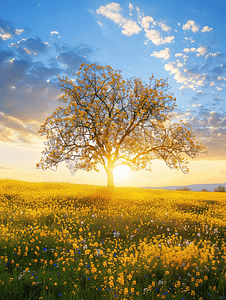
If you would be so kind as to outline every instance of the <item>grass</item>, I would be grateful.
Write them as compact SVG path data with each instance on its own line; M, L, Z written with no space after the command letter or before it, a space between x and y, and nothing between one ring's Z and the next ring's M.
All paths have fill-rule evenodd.
M132 188L116 188L110 189L103 187L62 183L33 183L10 180L0 180L0 299L55 299L99 299L197 299L201 300L212 299L224 299L226 295L226 269L225 265L226 251L226 193L194 192L155 190Z

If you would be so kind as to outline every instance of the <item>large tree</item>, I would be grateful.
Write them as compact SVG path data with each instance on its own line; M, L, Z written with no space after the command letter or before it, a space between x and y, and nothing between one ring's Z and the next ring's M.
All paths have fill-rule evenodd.
M98 171L98 164L103 165L108 177L108 186L114 186L113 169L119 165L128 165L132 170L136 171L144 169L151 170L151 159L163 159L168 167L172 168L181 169L184 173L188 173L187 162L183 154L193 158L202 150L203 146L195 142L194 133L189 125L182 122L172 123L171 113L175 107L175 98L168 92L169 88L166 80L154 80L153 74L148 84L144 84L139 78L133 78L125 81L122 77L121 72L114 70L109 66L104 67L94 64L88 65L82 64L74 80L58 77L63 94L58 100L65 103L64 107L60 107L54 111L51 117L47 118L45 122L40 128L39 133L47 136L46 146L43 152L43 156L36 167L44 170L48 168L57 168L59 162L64 161L68 163L67 167L75 170L82 169L87 171L94 170Z

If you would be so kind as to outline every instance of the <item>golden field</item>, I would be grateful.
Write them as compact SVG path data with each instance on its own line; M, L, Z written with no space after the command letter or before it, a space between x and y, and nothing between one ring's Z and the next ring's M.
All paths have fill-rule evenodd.
M225 299L226 290L226 272L225 268L226 248L226 193L206 192L192 192L157 190L134 188L110 188L98 186L78 185L63 183L34 183L11 180L0 180L0 299L185 299Z

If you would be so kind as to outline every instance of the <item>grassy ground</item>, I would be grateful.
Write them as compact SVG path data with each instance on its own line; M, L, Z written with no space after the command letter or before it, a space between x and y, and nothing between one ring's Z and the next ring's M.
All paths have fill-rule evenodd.
M166 191L131 188L118 188L108 189L103 187L60 183L33 183L8 180L0 180L0 299L80 299L88 300L97 299L197 299L201 300L212 299L224 299L226 294L226 271L225 267L226 249L226 193Z

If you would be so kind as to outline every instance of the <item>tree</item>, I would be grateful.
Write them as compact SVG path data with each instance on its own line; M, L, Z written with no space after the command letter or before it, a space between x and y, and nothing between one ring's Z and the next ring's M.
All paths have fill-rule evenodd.
M184 187L176 189L176 191L192 191L192 189L187 187Z
M168 92L169 88L166 80L154 80L153 74L148 84L143 84L140 79L134 78L124 81L120 71L113 70L110 66L101 66L94 64L88 65L82 64L76 74L76 80L70 80L66 77L58 78L61 89L64 93L58 100L65 103L66 107L60 107L54 111L51 117L47 118L45 122L40 128L39 133L46 136L48 140L41 159L36 167L44 170L51 168L56 170L59 162L64 161L68 163L67 167L76 171L80 169L88 171L93 170L98 171L98 164L102 164L107 174L109 188L114 186L113 169L119 165L128 165L132 170L136 171L144 169L151 170L151 159L163 159L168 167L172 168L181 169L184 173L188 173L187 162L182 154L186 154L193 159L202 150L203 146L195 142L195 136L189 125L182 122L172 123L170 114L175 107L175 98Z
M201 191L202 192L208 192L208 189L203 188Z
M225 192L225 187L223 186L219 186L213 190L215 191L213 192Z

